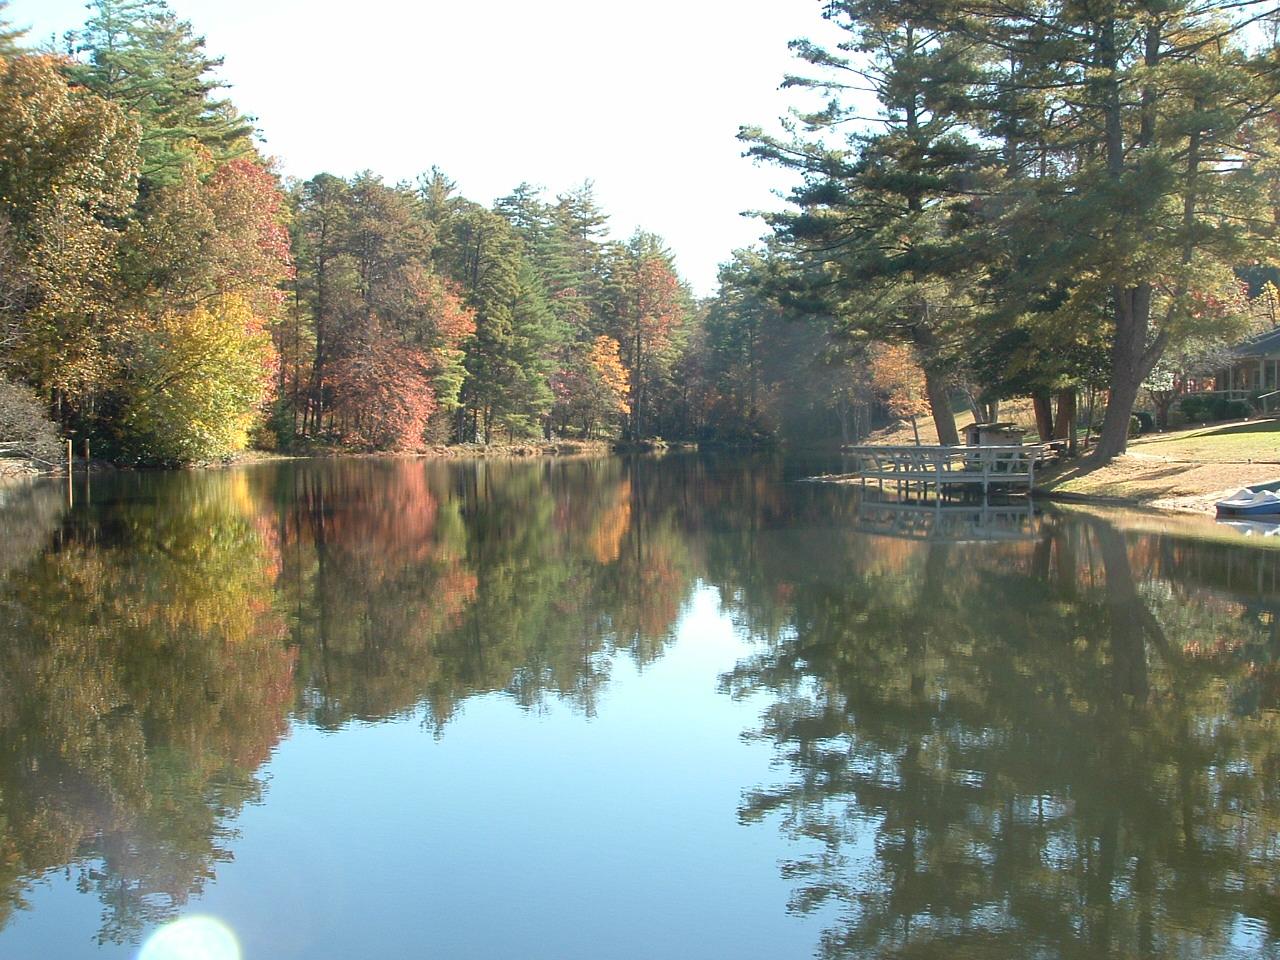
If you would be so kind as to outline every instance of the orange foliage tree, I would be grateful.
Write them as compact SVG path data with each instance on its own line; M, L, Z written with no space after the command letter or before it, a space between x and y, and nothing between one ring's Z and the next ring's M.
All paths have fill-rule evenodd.
M917 446L920 442L917 418L930 412L926 387L925 374L912 348L898 343L875 343L868 349L868 361L873 385L882 396L887 407L894 415L910 419Z
M571 424L586 437L594 436L599 426L613 417L629 414L630 375L622 360L620 346L612 337L601 335L593 340L570 349L564 362L551 383L556 402L551 417L562 429Z

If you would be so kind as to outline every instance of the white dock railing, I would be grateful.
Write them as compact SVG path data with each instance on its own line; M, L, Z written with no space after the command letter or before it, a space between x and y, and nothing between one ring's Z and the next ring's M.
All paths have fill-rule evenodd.
M987 446L942 446L938 445L884 446L871 445L851 447L847 450L858 462L856 473L864 484L868 481L876 481L882 489L889 482L905 492L918 487L923 493L933 489L940 493L948 489L980 486L985 494L992 486L1033 488L1036 466L1055 453L1052 444L1035 445Z

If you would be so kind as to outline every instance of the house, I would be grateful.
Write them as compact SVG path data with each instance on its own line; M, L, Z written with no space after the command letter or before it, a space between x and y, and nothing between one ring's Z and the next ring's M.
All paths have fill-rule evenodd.
M1213 371L1214 392L1225 395L1227 399L1254 400L1261 395L1268 395L1280 390L1280 327L1252 337L1230 349L1230 366ZM1274 398L1269 398L1269 402L1261 405L1266 409L1274 409L1277 405Z

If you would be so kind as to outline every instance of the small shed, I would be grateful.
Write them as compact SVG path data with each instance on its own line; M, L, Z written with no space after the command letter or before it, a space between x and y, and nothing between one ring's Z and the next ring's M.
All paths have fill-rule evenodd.
M1011 422L980 423L965 426L965 441L967 446L1021 446L1027 431Z

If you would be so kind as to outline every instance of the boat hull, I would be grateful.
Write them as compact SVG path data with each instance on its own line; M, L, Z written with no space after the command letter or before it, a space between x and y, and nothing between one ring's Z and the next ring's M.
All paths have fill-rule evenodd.
M1219 502L1216 506L1218 516L1280 516L1280 503L1245 504L1233 505L1229 503Z

